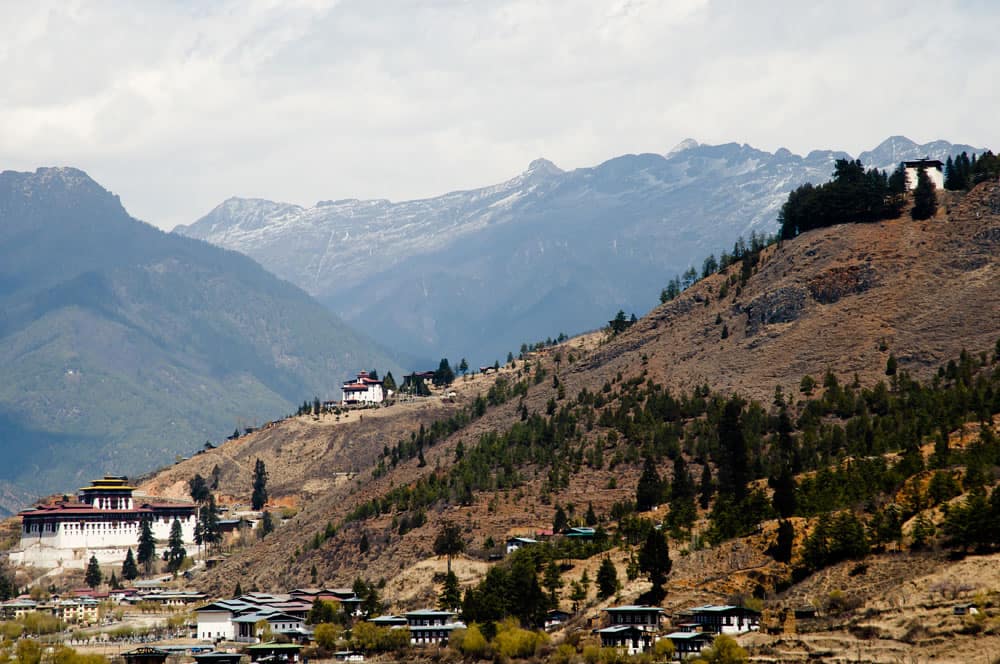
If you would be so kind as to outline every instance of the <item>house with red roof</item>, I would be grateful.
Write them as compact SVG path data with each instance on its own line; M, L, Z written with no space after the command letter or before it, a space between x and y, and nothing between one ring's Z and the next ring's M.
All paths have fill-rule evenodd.
M355 379L345 381L342 387L342 405L369 405L382 403L386 395L382 381L371 377L367 371L360 371Z

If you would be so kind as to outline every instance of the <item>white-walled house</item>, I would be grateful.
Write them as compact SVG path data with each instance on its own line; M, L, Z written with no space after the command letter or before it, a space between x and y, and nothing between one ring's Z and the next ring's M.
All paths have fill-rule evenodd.
M456 629L465 628L465 624L456 620L457 616L454 612L428 609L409 612L405 615L410 633L410 642L414 645L424 645L428 644L447 645L452 631Z
M680 631L667 634L664 638L671 640L674 646L673 660L680 661L700 654L702 650L712 645L714 638L711 634L705 632L693 631Z
M688 610L692 618L692 622L697 624L703 631L716 634L741 634L746 632L759 630L760 612L749 608L730 605L704 605Z
M232 620L243 612L251 612L256 609L255 605L239 600L220 600L198 608L195 610L197 625L196 631L197 639L205 641L236 640L236 628Z
M133 495L135 488L128 484L127 477L106 476L80 489L76 501L62 500L20 512L22 527L19 547L10 553L11 563L46 568L84 568L93 555L101 564L115 564L123 562L129 548L136 549L141 522L149 519L154 538L161 542L167 542L174 520L180 522L185 545L193 546L197 507L194 503L138 502Z
M608 613L611 626L626 625L634 626L644 631L655 632L659 631L664 612L663 608L647 605L623 605L625 606L609 607L603 610Z
M510 537L506 543L506 553L510 554L523 547L538 544L536 539L525 537Z
M360 371L354 380L345 381L342 388L342 404L347 405L368 405L381 403L385 397L385 392L382 380L372 379L367 371Z
M594 631L600 638L603 647L615 648L623 651L629 655L633 655L648 651L656 641L664 611L658 607L643 605L626 605L615 607L609 607L603 610L608 614L611 625Z
M925 159L903 162L906 178L907 189L912 191L916 188L918 179L918 172L922 167L937 190L944 190L944 183L943 164L940 160Z

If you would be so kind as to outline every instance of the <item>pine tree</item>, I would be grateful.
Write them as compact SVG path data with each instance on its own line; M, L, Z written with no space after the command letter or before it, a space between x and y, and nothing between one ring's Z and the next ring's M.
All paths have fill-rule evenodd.
M438 369L434 372L433 383L438 386L446 386L451 384L454 380L455 376L447 358L441 358Z
M139 575L139 572L131 547L127 550L127 554L122 566L122 571L121 573L122 579L129 581L136 579Z
M899 196L906 193L906 176L905 169L901 162L889 177L888 182L889 193Z
M958 190L963 188L960 175L957 171L953 158L949 155L946 160L944 168L944 188L947 190Z
M917 179L917 183L914 193L914 205L911 211L911 217L915 220L925 220L935 216L937 209L937 199L934 185L927 174L925 169L922 167L918 170Z
M462 602L461 591L457 577L454 572L449 570L446 575L442 590L438 598L438 608L445 611L452 611L461 607Z
M238 580L233 593L233 598L241 597L244 593L240 582Z
M636 509L641 512L649 510L658 505L661 501L663 493L663 485L660 476L656 469L656 464L651 456L647 456L644 462L643 470L638 482L636 492Z
M598 524L598 519L594 510L592 502L588 502L588 508L585 515L585 524L588 526L594 526Z
M214 496L210 494L207 503L203 505L199 510L198 521L196 525L195 538L197 543L206 545L209 549L212 545L221 541L221 533L219 527L216 502Z
M447 556L447 568L450 573L451 570L451 563L452 557L464 551L466 545L461 533L461 527L454 523L449 521L443 521L433 544L434 555L443 555Z
M568 518L562 506L557 504L555 508L555 511L553 519L553 533L559 533L565 530L568 526Z
M653 586L649 593L650 599L654 602L660 602L665 595L663 587L672 568L672 563L669 553L669 546L665 534L653 527L649 533L639 552L638 561L639 569L646 574Z
M772 502L774 509L782 519L786 519L794 514L796 509L796 501L795 492L797 485L791 470L788 466L783 464L777 475L768 479L769 486L773 489Z
M187 554L184 545L182 526L179 520L175 518L172 524L170 534L168 539L167 564L168 571L175 573L179 570L182 565Z
M210 492L206 481L200 474L196 474L189 482L189 493L193 501L201 503L207 499Z
M387 390L391 390L395 391L397 389L397 385L391 372L392 371L388 371L383 381L383 387Z
M696 489L688 471L686 462L682 455L678 454L674 461L673 476L670 491L670 511L668 519L671 529L676 532L689 529L696 519L697 513L695 501Z
M616 568L609 557L605 556L602 561L596 577L598 589L598 596L603 599L612 596L618 589L618 580Z
M260 458L256 459L253 475L251 505L253 510L261 510L267 502L268 498L267 487L268 476L264 462Z
M794 541L794 525L789 521L783 519L779 521L777 533L777 539L773 548L767 551L776 561L786 563L790 562L792 556Z
M554 559L549 562L544 571L542 584L549 592L550 607L554 609L558 607L558 590L563 587L564 583L561 578L561 572L557 561Z
M155 540L152 533L151 521L145 517L141 522L137 550L137 555L136 559L138 564L142 565L147 574L151 573L156 556L155 547Z
M87 566L85 574L85 583L91 588L96 588L102 583L102 573L96 556L92 555Z
M262 539L274 531L274 523L270 511L264 511L262 517L260 525L261 537Z
M714 487L712 477L711 470L707 461L702 465L702 472L699 487L699 504L702 509L708 509L714 491Z

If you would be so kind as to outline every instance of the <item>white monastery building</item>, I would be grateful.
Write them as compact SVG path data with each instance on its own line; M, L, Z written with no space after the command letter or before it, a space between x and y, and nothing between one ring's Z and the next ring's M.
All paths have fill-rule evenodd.
M356 379L347 381L342 386L342 404L347 405L377 404L382 402L386 396L382 380L372 379L367 371L359 371Z
M907 189L912 191L916 189L919 171L922 167L937 190L944 190L943 162L924 158L919 160L903 162L906 177Z
M137 549L141 520L149 518L154 537L161 546L167 542L174 519L180 522L185 545L193 545L197 506L193 503L175 502L143 502L137 505L127 478L118 476L106 476L80 489L76 501L61 500L20 512L22 527L19 547L10 553L11 563L47 568L84 568L92 555L102 564L121 563L126 558L128 548Z

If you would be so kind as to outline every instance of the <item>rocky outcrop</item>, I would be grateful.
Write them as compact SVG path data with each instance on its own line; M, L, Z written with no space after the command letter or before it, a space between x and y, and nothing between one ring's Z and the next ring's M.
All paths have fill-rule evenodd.
M744 310L747 316L746 335L751 336L758 332L761 325L792 322L799 317L806 303L806 290L799 286L787 286L764 294L756 298L747 305Z
M873 287L877 281L875 271L870 264L858 264L844 267L836 267L821 273L809 280L808 289L813 299L822 304L832 304L847 296L862 293Z

